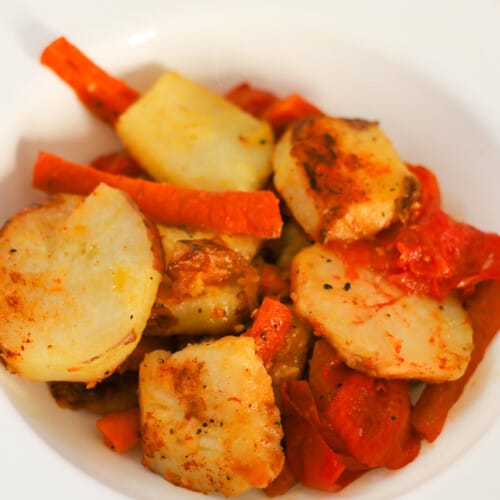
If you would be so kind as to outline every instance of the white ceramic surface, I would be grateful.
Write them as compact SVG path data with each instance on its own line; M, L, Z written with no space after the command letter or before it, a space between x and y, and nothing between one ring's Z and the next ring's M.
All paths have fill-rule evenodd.
M51 40L64 34L102 66L142 90L165 68L173 68L221 93L243 79L284 94L297 90L331 114L379 120L404 159L429 166L439 175L446 209L455 215L485 230L500 232L500 101L498 94L500 87L500 2L495 0L469 1L291 1L130 1L88 0L76 3L48 0L10 3L0 0L0 59L2 66L0 82L0 222L41 195L30 189L30 171L38 150L44 149L76 161L85 161L118 145L112 131L89 116L66 86L38 63L39 52ZM51 400L44 385L27 382L0 369L0 498L67 499L202 499L198 494L173 487L141 467L137 452L118 456L105 449L94 427L94 418L86 414L61 410ZM500 487L496 479L500 433L500 341L496 340L437 442L424 448L418 460L398 472L374 471L334 497L367 499L500 498ZM330 495L295 488L286 499L326 498ZM264 498L254 491L243 498Z

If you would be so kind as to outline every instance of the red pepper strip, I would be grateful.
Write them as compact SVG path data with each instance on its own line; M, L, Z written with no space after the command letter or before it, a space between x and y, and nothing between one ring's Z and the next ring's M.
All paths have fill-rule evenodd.
M338 454L347 455L349 453L344 442L333 427L330 420L324 417L323 413L327 410L332 398L339 387L341 387L346 378L355 372L345 364L337 353L325 339L319 339L315 343L309 365L309 374L308 379L311 392L312 393L320 415L321 427L321 432L323 437L330 447ZM353 463L347 463L343 457L343 462L350 468L356 468Z
M146 174L126 150L122 150L120 151L112 152L95 158L91 163L91 165L100 170L118 175L123 175L131 177L136 177Z
M44 49L41 55L41 63L52 69L55 73L71 87L85 106L95 115L107 123L114 124L119 116L139 97L138 92L131 88L124 82L111 76L95 64L76 47L62 37L57 39Z
M302 460L303 464L302 473L300 480L303 485L324 491L338 491L337 482L346 468L336 455L326 443L319 432L310 426L303 437L302 448Z
M324 414L345 443L350 453L359 461L369 467L387 466L387 461L397 451L397 447L405 447L411 445L413 451L413 442L407 442L406 432L409 426L410 404L408 382L400 380L386 380L374 379L360 373L355 373L346 379L341 387L335 392L328 409ZM403 453L399 453L390 461L392 466L398 465L402 461L401 457L406 454L406 449ZM408 451L408 457L415 458L412 453Z
M243 82L226 93L225 98L243 110L257 118L260 118L262 114L267 107L278 99L273 93L251 86L248 82Z
M227 92L225 98L242 109L256 117L268 121L271 125L278 138L288 126L294 121L316 115L322 114L321 110L305 99L301 95L294 93L284 98L278 98L272 93L252 86L244 82Z
M346 468L323 439L317 427L317 412L313 398L306 381L289 380L283 384L282 389L284 411L283 420L286 442L286 454L290 469L295 477L305 486L326 491L337 491L336 482Z
M284 98L277 100L269 105L262 113L261 118L269 122L273 128L275 135L279 137L288 126L295 121L317 115L322 114L321 110L298 94L294 93Z
M325 339L319 339L315 343L309 365L309 374L308 379L311 390L317 405L320 412L327 407L336 390L341 386L346 378L355 372L346 365L332 346Z
M286 335L291 331L292 321L292 313L290 309L279 301L270 297L265 297L261 305L257 311L254 321L251 327L244 335L254 338L255 342L256 351L262 359L266 367L269 367L277 353L282 349L285 344Z
M264 490L265 494L269 497L273 497L280 496L284 494L290 489L298 482L291 470L287 458L285 461L283 468L280 473L271 484L268 485Z
M320 426L320 419L314 398L308 382L304 380L286 380L282 386L282 393L284 397L284 413L288 415L293 415L306 421L315 426Z
M384 465L389 469L398 469L403 467L415 459L420 452L421 446L421 436L416 432L411 423L411 416L400 428L399 434L394 446L386 457Z
M474 349L468 366L463 376L455 381L429 385L425 389L412 412L412 423L417 432L429 442L434 441L441 432L449 411L459 398L472 375L483 358L486 350L500 328L500 281L492 281L479 284L476 291L465 303L474 333Z

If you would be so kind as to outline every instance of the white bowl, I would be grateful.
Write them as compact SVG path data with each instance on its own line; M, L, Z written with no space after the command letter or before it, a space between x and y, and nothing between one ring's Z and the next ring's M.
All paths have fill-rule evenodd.
M0 167L0 222L41 195L30 188L30 169L40 148L82 163L117 146L113 131L89 116L68 88L36 60L43 47L53 39L64 34L103 67L142 91L164 68L173 68L221 93L244 79L283 95L297 90L330 114L379 120L404 160L426 165L436 172L441 183L445 208L452 214L484 230L500 232L498 189L500 185L500 69L496 47L500 47L500 4L492 2L419 1L412 5L389 1L230 2L123 1L118 3L90 0L77 5L55 0L4 6L0 25L0 51L3 68L0 83L1 162ZM58 409L44 385L28 382L0 370L0 420L2 424L2 498L103 498L168 499L201 498L198 494L177 488L142 468L138 452L116 455L103 446L90 415ZM401 497L407 500L452 495L456 498L498 498L500 490L495 479L496 450L500 444L500 401L498 397L500 344L497 338L450 418L441 437L407 467L395 472L373 471L334 497L339 498L376 499ZM295 488L286 498L330 497L326 494ZM261 493L251 492L245 498L263 497Z

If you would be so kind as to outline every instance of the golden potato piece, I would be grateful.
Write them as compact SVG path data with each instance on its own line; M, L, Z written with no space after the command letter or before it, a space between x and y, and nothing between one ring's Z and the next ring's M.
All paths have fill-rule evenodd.
M41 206L18 214L5 225L0 236L0 350L2 359L10 369L29 379L52 381L96 382L111 374L134 349L140 339L156 295L161 277L157 252L161 252L158 235L124 193L101 184L89 197L61 195Z
M301 251L294 260L292 266L292 295L296 311L314 326L316 333L327 339L349 366L377 377L417 379L432 382L439 382L456 379L462 375L468 364L473 345L472 330L466 313L458 300L452 294L442 302L423 296L407 295L398 287L368 269L357 269L355 278L348 278L345 266L340 255L318 243Z
M263 488L271 482L283 468L284 456L281 446L282 430L279 411L275 404L270 378L255 351L254 342L250 337L228 337L214 341L191 345L172 355L164 351L156 351L147 355L140 369L139 390L144 455L143 462L146 466L175 484L204 493L219 492L226 496L238 495L253 487Z
M174 250L175 245L178 241L187 240L211 240L239 253L249 261L253 259L262 245L262 240L257 237L249 235L238 235L220 234L215 232L200 230L188 229L181 227L158 225L158 228L161 239L166 261L168 263Z
M202 335L209 334L213 335L232 334L242 331L253 310L257 306L259 277L255 268L239 253L209 239L177 241L173 246L157 296L149 324L148 332L152 332L156 335L173 335L177 334Z
M271 158L274 139L270 125L253 117L217 95L174 72L167 72L157 80L148 91L119 117L116 127L120 138L135 158L155 180L170 182L181 186L214 191L231 190L253 191L262 187L271 174Z
M273 159L275 185L298 222L315 241L322 242L333 240L353 240L373 235L393 222L407 217L418 183L398 156L390 142L376 123L372 122L317 116L299 121L292 125L278 142Z

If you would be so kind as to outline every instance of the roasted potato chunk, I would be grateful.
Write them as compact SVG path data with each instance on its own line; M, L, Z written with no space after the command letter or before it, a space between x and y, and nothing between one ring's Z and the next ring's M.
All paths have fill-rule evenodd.
M388 139L375 122L317 116L299 121L291 126L278 142L273 159L275 186L287 204L293 215L306 232L317 242L326 242L332 240L349 241L373 235L397 220L406 220L417 188L417 181L399 157Z
M472 329L466 313L457 298L451 295L441 302L425 296L409 295L376 273L364 268L357 269L355 277L349 276L341 256L334 251L317 244L300 251L292 263L292 294L296 312L312 323L316 333L327 339L349 366L376 377L417 379L432 382L440 382L456 379L462 375L468 364L473 346Z
M193 334L203 335L207 334L218 335L236 333L244 330L244 323L250 318L250 314L257 305L258 285L258 273L242 255L211 240L182 240L175 243L156 299L150 324L155 326L154 331L156 335Z
M230 190L252 191L261 188L271 175L271 158L274 139L270 124L253 117L217 95L174 72L167 72L140 98L120 116L116 125L117 132L127 148L141 165L156 180L169 182L185 187L215 191Z
M191 345L172 355L164 351L156 351L147 355L140 369L139 390L144 455L143 462L146 466L175 484L203 493L219 492L227 496L238 495L253 487L262 488L268 485L282 469L284 456L281 446L282 430L279 411L275 404L270 378L255 351L254 341L249 337L235 337L229 336L215 341Z
M147 224L141 213L123 192L101 184L88 198L62 194L42 206L22 212L9 221L0 233L0 354L9 369L29 379L52 381L96 382L111 374L129 355L140 340L156 296L161 277L161 248L156 228Z
M158 229L162 242L166 263L170 261L175 245L178 241L189 240L211 240L219 244L239 253L250 261L254 258L262 245L262 240L258 237L247 235L235 235L221 234L208 231L188 229L180 227L158 225Z

